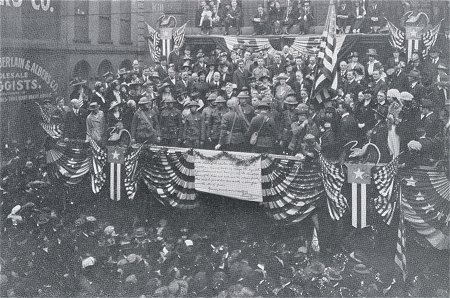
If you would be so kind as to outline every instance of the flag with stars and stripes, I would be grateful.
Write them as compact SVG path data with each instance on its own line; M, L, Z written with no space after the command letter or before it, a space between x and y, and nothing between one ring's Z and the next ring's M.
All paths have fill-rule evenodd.
M423 57L427 56L430 49L435 43L437 39L439 31L440 31L441 24L443 20L441 20L437 25L423 33L422 36L423 48L422 53Z
M185 37L185 30L188 22L176 29L173 33L174 45L176 45L180 48L184 45Z
M347 200L342 193L342 187L344 183L345 179L345 175L341 167L335 165L329 161L320 153L319 162L320 160L322 181L327 195L327 204L330 216L334 220L339 220L343 215L348 207Z
M122 192L122 166L125 161L125 154L126 148L118 146L108 146L107 149L108 161L110 164L110 199L116 201L120 201Z
M390 225L396 208L397 204L395 193L397 190L396 183L395 183L397 174L398 166L398 156L387 164L381 167L375 169L373 176L374 183L377 193L376 197L374 197L374 205L377 212L382 218L386 224Z
M147 39L148 44L151 57L154 62L159 62L161 54L161 50L160 43L161 40L159 32L158 32L147 23L146 24L148 29L149 35Z
M93 193L99 193L101 189L106 181L106 172L103 170L107 162L107 154L94 140L90 139L90 145L92 154L91 163L91 186Z
M127 195L129 199L134 199L135 194L136 194L139 175L137 172L138 167L138 163L139 157L143 146L141 143L138 148L131 147L131 151L125 158L124 162L125 172L124 185Z
M335 78L335 68L337 59L336 48L336 13L335 0L330 0L330 3L325 28L323 32L318 57L318 66L314 80L314 84L311 98L315 98L320 103L325 99L330 97L330 95L324 92L331 87Z
M53 113L49 110L45 110L38 102L35 102L39 108L41 119L40 124L41 128L45 131L47 135L56 140L61 138L62 136L62 131L61 126L62 124L55 121L53 121L51 113Z
M402 196L401 197L401 207L406 222L417 231L420 235L424 236L433 247L441 250L450 248L450 232L449 228L450 218L450 182L444 171L429 167L430 168L420 167L422 168L402 169L398 171Z
M348 170L347 179L351 185L352 195L351 202L352 222L352 226L356 228L364 228L368 226L367 213L368 206L367 201L367 195L368 193L367 186L371 184L371 170L374 164L354 163L345 163Z
M397 48L395 49L403 50L404 47L403 47L405 39L405 32L396 27L393 23L386 19L388 28L389 30L389 41L392 47Z
M405 246L406 241L405 228L404 215L402 211L402 207L400 205L400 217L398 226L397 239L396 251L394 260L395 262L399 267L402 273L403 279L405 282L406 280L407 275L406 264L406 244ZM402 195L400 189L400 199Z
M230 51L240 46L244 46L247 48L251 48L255 51L260 51L264 49L273 50L273 47L272 47L268 38L243 37L241 36L225 36L224 39L225 43L227 47Z

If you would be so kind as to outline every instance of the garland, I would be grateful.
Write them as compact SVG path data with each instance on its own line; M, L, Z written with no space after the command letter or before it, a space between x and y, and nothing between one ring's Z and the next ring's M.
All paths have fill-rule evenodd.
M225 157L234 162L238 166L248 166L259 160L264 156L266 156L266 154L259 154L255 156L248 159L242 159L230 153L225 151L221 151L221 152L211 157L203 155L203 154L196 150L195 149L195 154L199 157L203 159L205 159L209 161L214 161L218 160L223 157Z

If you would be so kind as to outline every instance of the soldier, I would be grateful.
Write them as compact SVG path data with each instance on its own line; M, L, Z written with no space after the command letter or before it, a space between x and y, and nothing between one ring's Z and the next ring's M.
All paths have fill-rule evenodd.
M218 143L214 144L210 142L209 134L208 133L208 129L210 125L211 118L213 113L216 108L215 100L217 99L217 94L215 93L211 93L208 97L206 103L206 104L202 112L202 133L205 135L201 138L205 140L205 148L208 149L213 149L214 145Z
M206 129L206 138L210 144L218 144L219 142L221 125L222 121L223 115L225 115L228 111L226 104L226 100L221 96L217 96L217 97L214 102L216 106L211 115L210 122L209 120L208 126Z
M278 137L277 136L276 125L274 119L269 115L270 106L267 101L261 101L258 106L259 114L254 117L251 122L247 135L247 139L251 140L253 138L253 134L257 132L257 138L252 150L253 152L262 153L274 153L275 145Z
M181 111L174 107L176 102L173 98L169 98L164 101L166 108L161 112L160 119L161 128L162 146L170 146L175 147L179 144L181 140L179 134L180 130L182 126L182 122Z
M219 141L215 148L217 150L221 149L225 150L234 151L241 151L244 140L244 136L247 130L246 127L246 123L243 116L237 111L238 107L238 99L234 97L228 101L227 105L230 110L222 117L221 127Z
M131 129L131 137L133 143L142 143L149 142L149 144L153 144L161 142L160 133L160 128L157 114L152 108L152 99L147 97L143 97L138 101L139 109L135 113L132 120Z
M204 145L204 141L202 138L202 122L202 114L198 111L199 105L196 101L192 100L187 106L189 107L190 113L185 117L183 127L182 134L182 138L184 147L191 148L200 148Z
M291 126L293 122L297 121L297 112L295 109L298 104L298 102L295 97L295 93L292 93L287 95L286 99L284 101L284 105L287 109L283 111L282 117L282 121L281 125L283 130L282 137L280 142L280 146L283 152L285 152L287 148L288 143L292 137L292 130Z
M239 99L239 104L240 110L244 116L245 120L249 126L252 119L253 119L255 110L250 104L250 97L247 92L248 91L243 91L238 94L237 98Z
M306 104L300 103L297 108L298 112L297 116L297 120L291 124L292 133L292 137L288 146L288 152L293 155L295 155L301 152L301 143L303 139L306 134L310 134L317 138L319 135L319 131L317 125L312 121L308 119L309 109Z

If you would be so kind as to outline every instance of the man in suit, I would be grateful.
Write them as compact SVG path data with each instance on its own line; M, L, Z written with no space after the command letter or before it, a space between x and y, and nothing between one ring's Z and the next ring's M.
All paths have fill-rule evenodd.
M408 74L409 84L408 89L407 91L413 95L416 101L422 99L425 94L425 89L421 82L420 81L422 78L420 72L416 70L411 70Z
M237 35L241 34L242 11L235 0L232 0L231 4L231 8L228 4L225 12L225 35L229 35L229 28L234 26L237 30Z
M174 45L174 47L173 51L169 53L168 60L169 60L169 64L174 64L177 71L182 64L183 64L183 60L180 54L178 45Z
M179 80L176 76L176 72L175 68L171 67L167 70L168 75L163 81L163 83L167 83L171 86L173 90L175 90L178 84Z
M379 91L387 92L388 86L385 81L381 78L381 75L380 70L377 69L372 72L373 81L373 85L372 90L373 88L373 94L378 94Z
M439 130L439 118L437 114L433 111L433 104L431 100L429 99L423 99L421 102L421 106L420 108L421 112L419 121L418 122L420 127L424 128L426 132L427 137L431 138L435 137Z
M233 76L232 82L237 85L237 90L239 91L245 86L247 86L247 79L250 75L244 68L244 61L241 59L239 59L237 65L238 66L236 70L234 71Z
M303 74L301 71L297 71L295 74L295 80L292 85L292 89L294 90L296 97L298 100L300 98L300 94L302 89L306 89L308 93L309 94L310 94L312 85L310 81L305 79L304 80Z
M437 81L438 71L438 66L442 64L443 65L448 65L448 61L444 61L440 56L442 54L442 50L439 48L435 46L434 46L430 49L429 54L429 56L425 59L424 64L424 70L426 73L430 84L435 82Z
M155 71L158 72L160 79L163 80L167 78L168 76L168 75L167 56L161 56L160 59L160 63L155 67Z
M406 65L404 61L400 61L395 67L394 73L390 76L391 81L389 87L391 89L396 89L400 91L401 92L405 91L409 89L409 81L404 69Z
M223 85L223 82L221 80L220 72L216 72L218 71L214 72L213 77L210 83L209 84L210 89L221 89Z
M193 83L189 80L189 76L187 71L183 71L181 75L181 80L177 80L175 88L176 90L185 91L189 94L192 93L193 89Z
M396 48L393 51L393 56L389 58L388 59L387 64L387 68L396 68L396 67L400 61L404 61L400 56L400 50Z
M265 34L266 28L267 18L267 14L264 10L263 6L260 4L257 9L258 10L256 14L254 15L253 20L254 31L253 35L261 35Z
M348 66L346 60L345 62L344 60L339 63L339 70L337 73L337 86L338 88L342 88L347 80L347 70Z
M282 63L282 59L280 53L279 55L278 53L274 55L274 62L270 69L271 72L273 76L276 76L283 72L284 72L285 68L284 64Z
M353 97L356 98L358 94L362 89L362 86L357 82L355 78L355 74L353 70L348 70L347 73L347 81L344 85L344 93L351 93L355 96Z
M72 99L71 102L72 108L67 114L65 119L64 130L63 136L65 141L72 140L86 140L86 119L88 115L88 111L81 107L81 102L77 99Z

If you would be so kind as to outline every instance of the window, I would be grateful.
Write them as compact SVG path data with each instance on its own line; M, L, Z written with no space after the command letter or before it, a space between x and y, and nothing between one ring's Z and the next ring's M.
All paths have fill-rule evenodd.
M111 1L109 0L103 0L99 2L99 20L98 41L100 43L111 43Z
M74 38L75 42L89 42L89 0L78 0L75 2L74 13Z
M131 0L127 0L125 1L121 1L120 4L120 43L123 44L131 44Z

